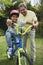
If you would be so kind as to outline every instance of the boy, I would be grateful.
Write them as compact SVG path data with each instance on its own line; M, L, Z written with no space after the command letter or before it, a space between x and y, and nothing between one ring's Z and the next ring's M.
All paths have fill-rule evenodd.
M7 54L9 55L13 52L11 51L14 50L12 46L11 36L12 38L12 35L15 39L16 43L20 44L19 43L19 37L20 36L16 35L16 28L13 23L17 23L18 18L19 16L19 12L16 10L12 10L10 13L10 19L7 19L7 24L8 28L6 32L6 39L8 46ZM21 46L22 48L22 43ZM10 58L10 57L9 56L9 58Z
M10 13L10 19L7 19L7 24L8 28L6 32L6 39L8 47L7 54L10 55L11 55L12 51L14 50L12 46L11 36L12 38L12 35L15 39L15 42L19 44L20 47L22 47L22 43L21 45L20 42L19 36L20 35L16 34L16 26L13 24L15 23L19 25L17 26L21 26L25 24L22 20L22 22L18 22L19 12L16 10L12 10ZM10 58L10 57L9 56L9 58Z

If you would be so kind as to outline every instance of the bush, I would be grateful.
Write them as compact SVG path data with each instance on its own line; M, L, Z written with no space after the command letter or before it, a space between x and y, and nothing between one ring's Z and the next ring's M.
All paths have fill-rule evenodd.
M38 23L40 24L39 25L36 31L36 36L39 37L43 37L43 21Z
M1 28L0 30L0 36L4 36L5 34L5 33Z

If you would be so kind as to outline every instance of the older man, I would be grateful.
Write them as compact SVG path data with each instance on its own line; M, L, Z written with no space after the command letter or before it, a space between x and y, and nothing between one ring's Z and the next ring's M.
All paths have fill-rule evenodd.
M30 41L31 45L30 43L32 56L32 61L35 62L36 57L36 53L35 40L35 27L36 29L38 25L38 21L36 15L33 11L27 10L27 8L26 4L22 3L20 3L19 6L20 15L19 16L19 21L22 21L22 19L25 23L25 21L29 21L30 22L29 27L31 25L35 26L34 27L30 32L26 33L23 39L23 47L25 51L26 49L27 40L30 36ZM34 23L35 23L35 24L34 25Z

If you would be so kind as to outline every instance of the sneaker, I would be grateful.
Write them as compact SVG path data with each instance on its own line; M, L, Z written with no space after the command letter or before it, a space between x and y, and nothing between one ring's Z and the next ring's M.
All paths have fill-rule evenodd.
M9 48L7 51L7 55L10 60L10 57L12 53L12 48Z

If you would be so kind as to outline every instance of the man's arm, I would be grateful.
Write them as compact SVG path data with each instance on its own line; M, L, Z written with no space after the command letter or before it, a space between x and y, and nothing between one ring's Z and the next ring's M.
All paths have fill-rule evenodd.
M33 23L28 21L27 20L26 24L33 25Z
M35 29L36 27L37 29L39 22L38 24L38 20L36 14L33 12L32 11L33 19L32 18L33 22L31 20L30 22L28 21L25 23L28 24L33 25Z
M36 28L37 28L39 23L37 22L39 21L34 21L34 23L32 22L26 22L26 24L33 25L35 29Z

